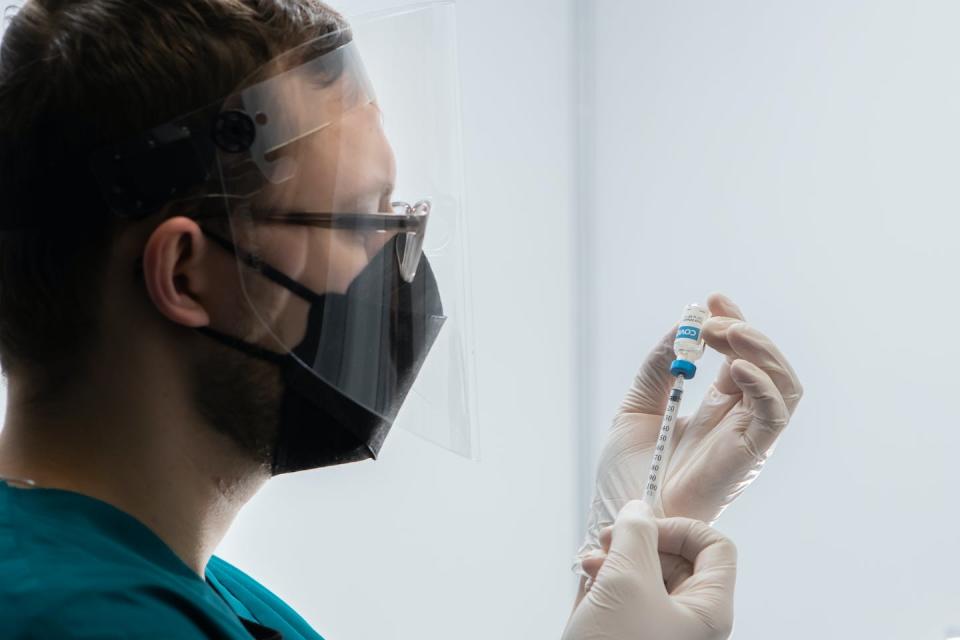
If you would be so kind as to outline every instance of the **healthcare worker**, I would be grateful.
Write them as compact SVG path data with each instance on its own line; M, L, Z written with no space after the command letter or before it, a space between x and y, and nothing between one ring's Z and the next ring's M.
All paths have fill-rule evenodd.
M361 48L342 16L315 0L29 0L10 20L0 52L0 357L8 382L8 407L0 445L0 625L3 638L319 638L317 632L266 588L212 554L239 510L273 475L375 458L432 348L456 327L456 261L436 247L458 247L457 202L439 183L451 183L445 115L436 109L446 93L428 69L451 64L430 36L450 7L441 3L370 21ZM755 477L801 395L792 369L768 340L744 323L732 301L714 295L705 339L729 358L704 404L678 427L678 451L665 487L663 513L652 514L636 501L665 395L667 341L654 350L627 397L604 451L586 541L577 559L585 578L564 638L695 639L724 638L731 629L735 555L732 545L707 525ZM375 93L365 62L408 84L411 107ZM453 450L468 442L455 424L431 436ZM386 138L384 119L398 118L398 138ZM427 186L435 198L395 196Z

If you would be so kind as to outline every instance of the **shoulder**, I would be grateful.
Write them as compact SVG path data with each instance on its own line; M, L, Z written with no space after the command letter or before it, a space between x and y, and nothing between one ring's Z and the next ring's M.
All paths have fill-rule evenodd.
M66 640L88 638L124 638L139 639L182 638L189 640L216 638L239 638L243 629L232 613L201 579L171 573L133 554L102 552L100 548L66 544L0 546L0 628L4 639L55 638Z
M122 587L118 585L80 590L59 588L55 585L44 594L35 594L33 603L19 610L6 607L0 608L0 626L7 630L3 638L56 638L65 640L121 637L142 640L168 638L191 640L227 639L241 637L230 619L199 603L188 594L159 583L143 582Z
M244 607L260 604L268 606L272 609L293 611L283 600L255 579L235 566L217 556L212 556L208 564L206 574L207 578L221 594L227 596L228 600L236 598Z
M230 563L214 555L208 564L206 574L208 580L239 616L252 618L267 626L281 631L284 638L301 638L313 640L323 640L321 636L291 607L279 597L256 580Z
M197 576L180 563L172 562L173 553L152 533L125 513L91 498L59 490L7 489L0 485L0 628L3 639L38 638L221 638L249 638L228 606Z

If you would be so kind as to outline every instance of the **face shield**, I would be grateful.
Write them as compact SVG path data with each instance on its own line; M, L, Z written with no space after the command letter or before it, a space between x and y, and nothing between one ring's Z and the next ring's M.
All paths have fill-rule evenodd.
M437 280L447 319L396 421L400 427L463 457L477 458L477 404L470 282L471 266L467 236L461 131L459 74L454 3L447 0L353 19L353 28L381 108L385 132L396 154L397 180L395 193L399 200L414 203L426 197L431 203L430 218L422 250Z
M467 257L463 209L454 5L443 2L352 19L350 32L330 33L275 58L215 108L201 109L120 146L98 152L92 162L106 198L122 210L149 209L153 200L175 200L182 185L203 184L202 197L184 197L185 212L192 201L207 236L235 257L243 311L226 326L213 328L221 339L286 367L285 381L298 392L297 407L283 409L299 415L299 441L317 448L325 443L351 451L328 465L376 455L392 423L462 456L473 457L475 443ZM281 466L287 471L316 466L293 450ZM169 172L167 183L152 178L150 168Z

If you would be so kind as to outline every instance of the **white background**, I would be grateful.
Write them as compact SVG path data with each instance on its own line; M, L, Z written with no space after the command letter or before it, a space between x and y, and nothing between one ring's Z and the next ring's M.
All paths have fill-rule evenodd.
M773 337L793 362L805 385L807 395L764 474L717 524L738 543L741 558L735 636L738 640L836 638L935 640L960 621L957 485L957 344L952 331L960 306L956 292L960 196L960 3L952 1L826 0L653 1L605 0L593 3L592 24L587 25L592 169L586 176L587 263L594 313L586 339L590 375L585 381L588 424L600 428L614 408L642 353L688 303L717 288L734 296L757 327ZM706 375L690 384L702 392L709 382Z
M738 542L741 560L735 638L742 640L831 638L938 639L946 626L960 624L954 483L960 433L955 416L956 318L960 309L954 290L960 197L960 3L944 0L683 1L619 0L460 0L459 15L465 157L474 267L481 461L460 461L399 430L391 434L380 461L278 478L245 509L219 552L283 596L329 639L558 638L574 589L567 562L580 537L593 462L605 428L641 357L686 304L719 289L736 298L756 325L777 340L803 378L808 394L761 479L722 517L718 526ZM713 353L686 398L688 410L719 362ZM357 0L337 6L351 14L390 3Z

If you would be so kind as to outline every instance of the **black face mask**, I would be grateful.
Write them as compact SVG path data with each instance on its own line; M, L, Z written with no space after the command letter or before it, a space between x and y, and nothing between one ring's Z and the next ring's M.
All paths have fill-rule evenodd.
M316 293L219 236L205 231L209 237L269 279L310 303L304 339L288 354L277 353L206 327L197 330L245 354L280 365L284 387L272 465L273 475L375 458L396 416L445 320L436 281L426 257L422 258L412 283L402 280L396 256L396 242L403 242L400 235L389 242L352 282L345 293Z

